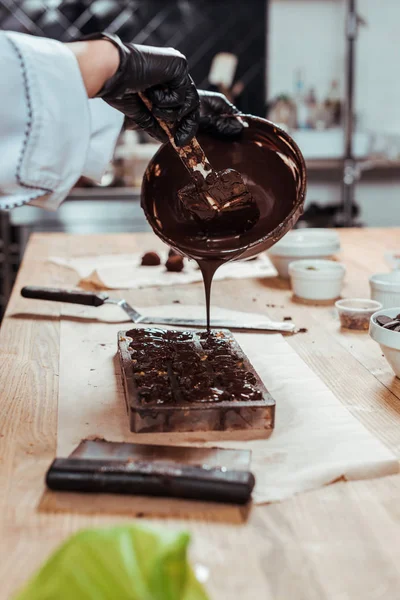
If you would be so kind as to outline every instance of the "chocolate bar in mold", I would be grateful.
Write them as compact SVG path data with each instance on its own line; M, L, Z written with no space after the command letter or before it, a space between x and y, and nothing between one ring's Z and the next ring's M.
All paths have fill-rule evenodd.
M191 330L182 331L153 328L138 328L118 333L118 348L125 396L130 423L130 431L138 433L163 432L224 431L247 430L271 430L274 425L275 402L230 331L224 330L208 332Z

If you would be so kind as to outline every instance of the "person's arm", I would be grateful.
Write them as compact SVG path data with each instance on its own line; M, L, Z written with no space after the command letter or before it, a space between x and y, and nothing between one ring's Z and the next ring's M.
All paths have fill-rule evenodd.
M155 114L167 121L173 121L176 129L176 141L181 145L187 143L196 132L198 127L204 132L224 138L233 138L239 135L243 128L243 122L235 117L240 113L235 106L229 102L223 94L196 89L189 75L186 59L176 49L124 44L117 36L108 34L95 34L99 39L68 44L78 61L89 98L99 95L126 115L125 127L141 127L161 141L165 141L165 134L158 127L154 118L143 104L138 95L138 91L147 92L152 101Z
M74 42L66 44L77 60L88 97L93 98L99 93L109 79L114 76L119 66L120 60L119 53L117 47L107 39L102 39L98 40Z
M174 124L176 136L180 143L189 140L196 133L199 116L199 102L196 89L189 76L187 62L184 56L176 50L122 43L116 36L96 35L99 39L65 45L57 41L10 32L0 32L0 96L2 100L0 115L0 149L6 158L0 173L0 209L8 209L28 203L55 210L81 175L99 179L110 158L123 122L144 129L162 141L165 135L138 96L138 92L147 91L158 114ZM87 99L95 95L106 100Z
M0 120L0 148L3 159L0 174L0 209L8 209L28 203L48 209L56 209L81 175L98 181L111 158L122 124L142 128L161 141L166 136L138 96L138 91L146 90L158 115L174 123L176 139L181 143L188 141L196 132L200 121L200 128L215 136L232 137L239 135L242 127L234 117L236 109L221 95L201 91L202 106L200 115L198 94L188 74L186 59L176 50L130 45L124 45L114 36L111 41L105 38L68 44L18 33L0 32L0 95L1 99Z
M153 115L171 123L174 127L175 142L179 147L187 144L197 132L200 112L199 107L200 103L197 90L189 74L186 57L176 49L148 46L131 43L123 43L117 35L106 33L92 34L88 39L96 39L109 40L118 50L120 59L119 66L116 72L96 95L102 98L113 107L121 111L125 116L125 126L129 128L141 128L160 141L167 141L167 136ZM150 112L140 97L140 93L145 93L153 106Z
M50 209L56 209L82 174L98 181L112 156L115 144L123 123L124 116L100 100L89 100L86 88L91 89L92 82L89 72L85 71L86 57L82 57L82 65L68 46L56 41L12 32L0 32L0 146L2 161L0 172L0 209L8 209L28 203ZM97 70L100 76L99 83L106 81L111 72L111 60L106 70ZM113 45L103 41L103 45L115 55Z

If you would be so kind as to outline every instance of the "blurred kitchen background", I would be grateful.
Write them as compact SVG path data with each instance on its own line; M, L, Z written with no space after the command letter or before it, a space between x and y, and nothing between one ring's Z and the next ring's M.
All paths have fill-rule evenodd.
M198 87L222 91L244 112L267 117L287 129L298 143L306 159L308 170L308 189L305 215L298 226L336 227L347 226L399 226L400 176L400 41L398 31L400 20L400 1L396 0L250 0L241 3L234 0L0 0L0 28L71 41L92 32L106 30L118 34L125 41L177 48L187 56L192 74ZM0 313L6 302L29 235L34 231L62 231L76 233L142 231L148 228L139 205L141 179L148 161L159 146L145 135L130 131L121 134L113 160L99 185L86 180L79 181L57 213L26 206L0 215Z

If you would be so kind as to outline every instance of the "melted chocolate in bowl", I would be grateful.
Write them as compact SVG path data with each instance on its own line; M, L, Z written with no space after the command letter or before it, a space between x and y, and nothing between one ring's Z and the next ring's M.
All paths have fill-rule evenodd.
M215 170L234 169L240 173L258 208L258 218L251 227L244 229L228 227L226 231L200 223L187 211L178 197L178 191L191 182L190 176L170 144L164 144L150 162L143 181L141 203L150 224L157 235L165 242L199 263L205 283L207 304L207 317L209 317L209 300L211 281L216 269L225 261L250 257L269 248L294 226L303 211L306 185L306 173L304 160L297 146L287 133L264 119L245 116L248 126L239 141L225 141L206 136L199 136L199 141Z

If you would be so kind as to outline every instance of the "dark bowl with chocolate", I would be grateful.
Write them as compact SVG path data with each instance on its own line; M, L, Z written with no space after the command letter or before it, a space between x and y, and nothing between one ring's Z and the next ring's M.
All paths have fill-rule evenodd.
M249 127L245 128L240 139L236 141L226 141L203 135L198 138L213 168L219 171L230 168L240 172L248 189L257 205L257 216L247 228L240 229L242 220L239 210L236 222L227 219L226 230L217 227L202 226L184 207L178 196L178 191L191 182L190 176L169 143L164 144L150 161L143 180L141 196L141 205L152 228L163 241L192 258L223 260L251 257L269 248L291 229L302 214L306 189L306 170L303 157L297 145L287 133L266 119L250 116L243 116Z
M370 320L370 325L369 332L372 339L380 345L382 352L392 368L396 376L400 379L400 306L390 308L384 308L373 314Z

